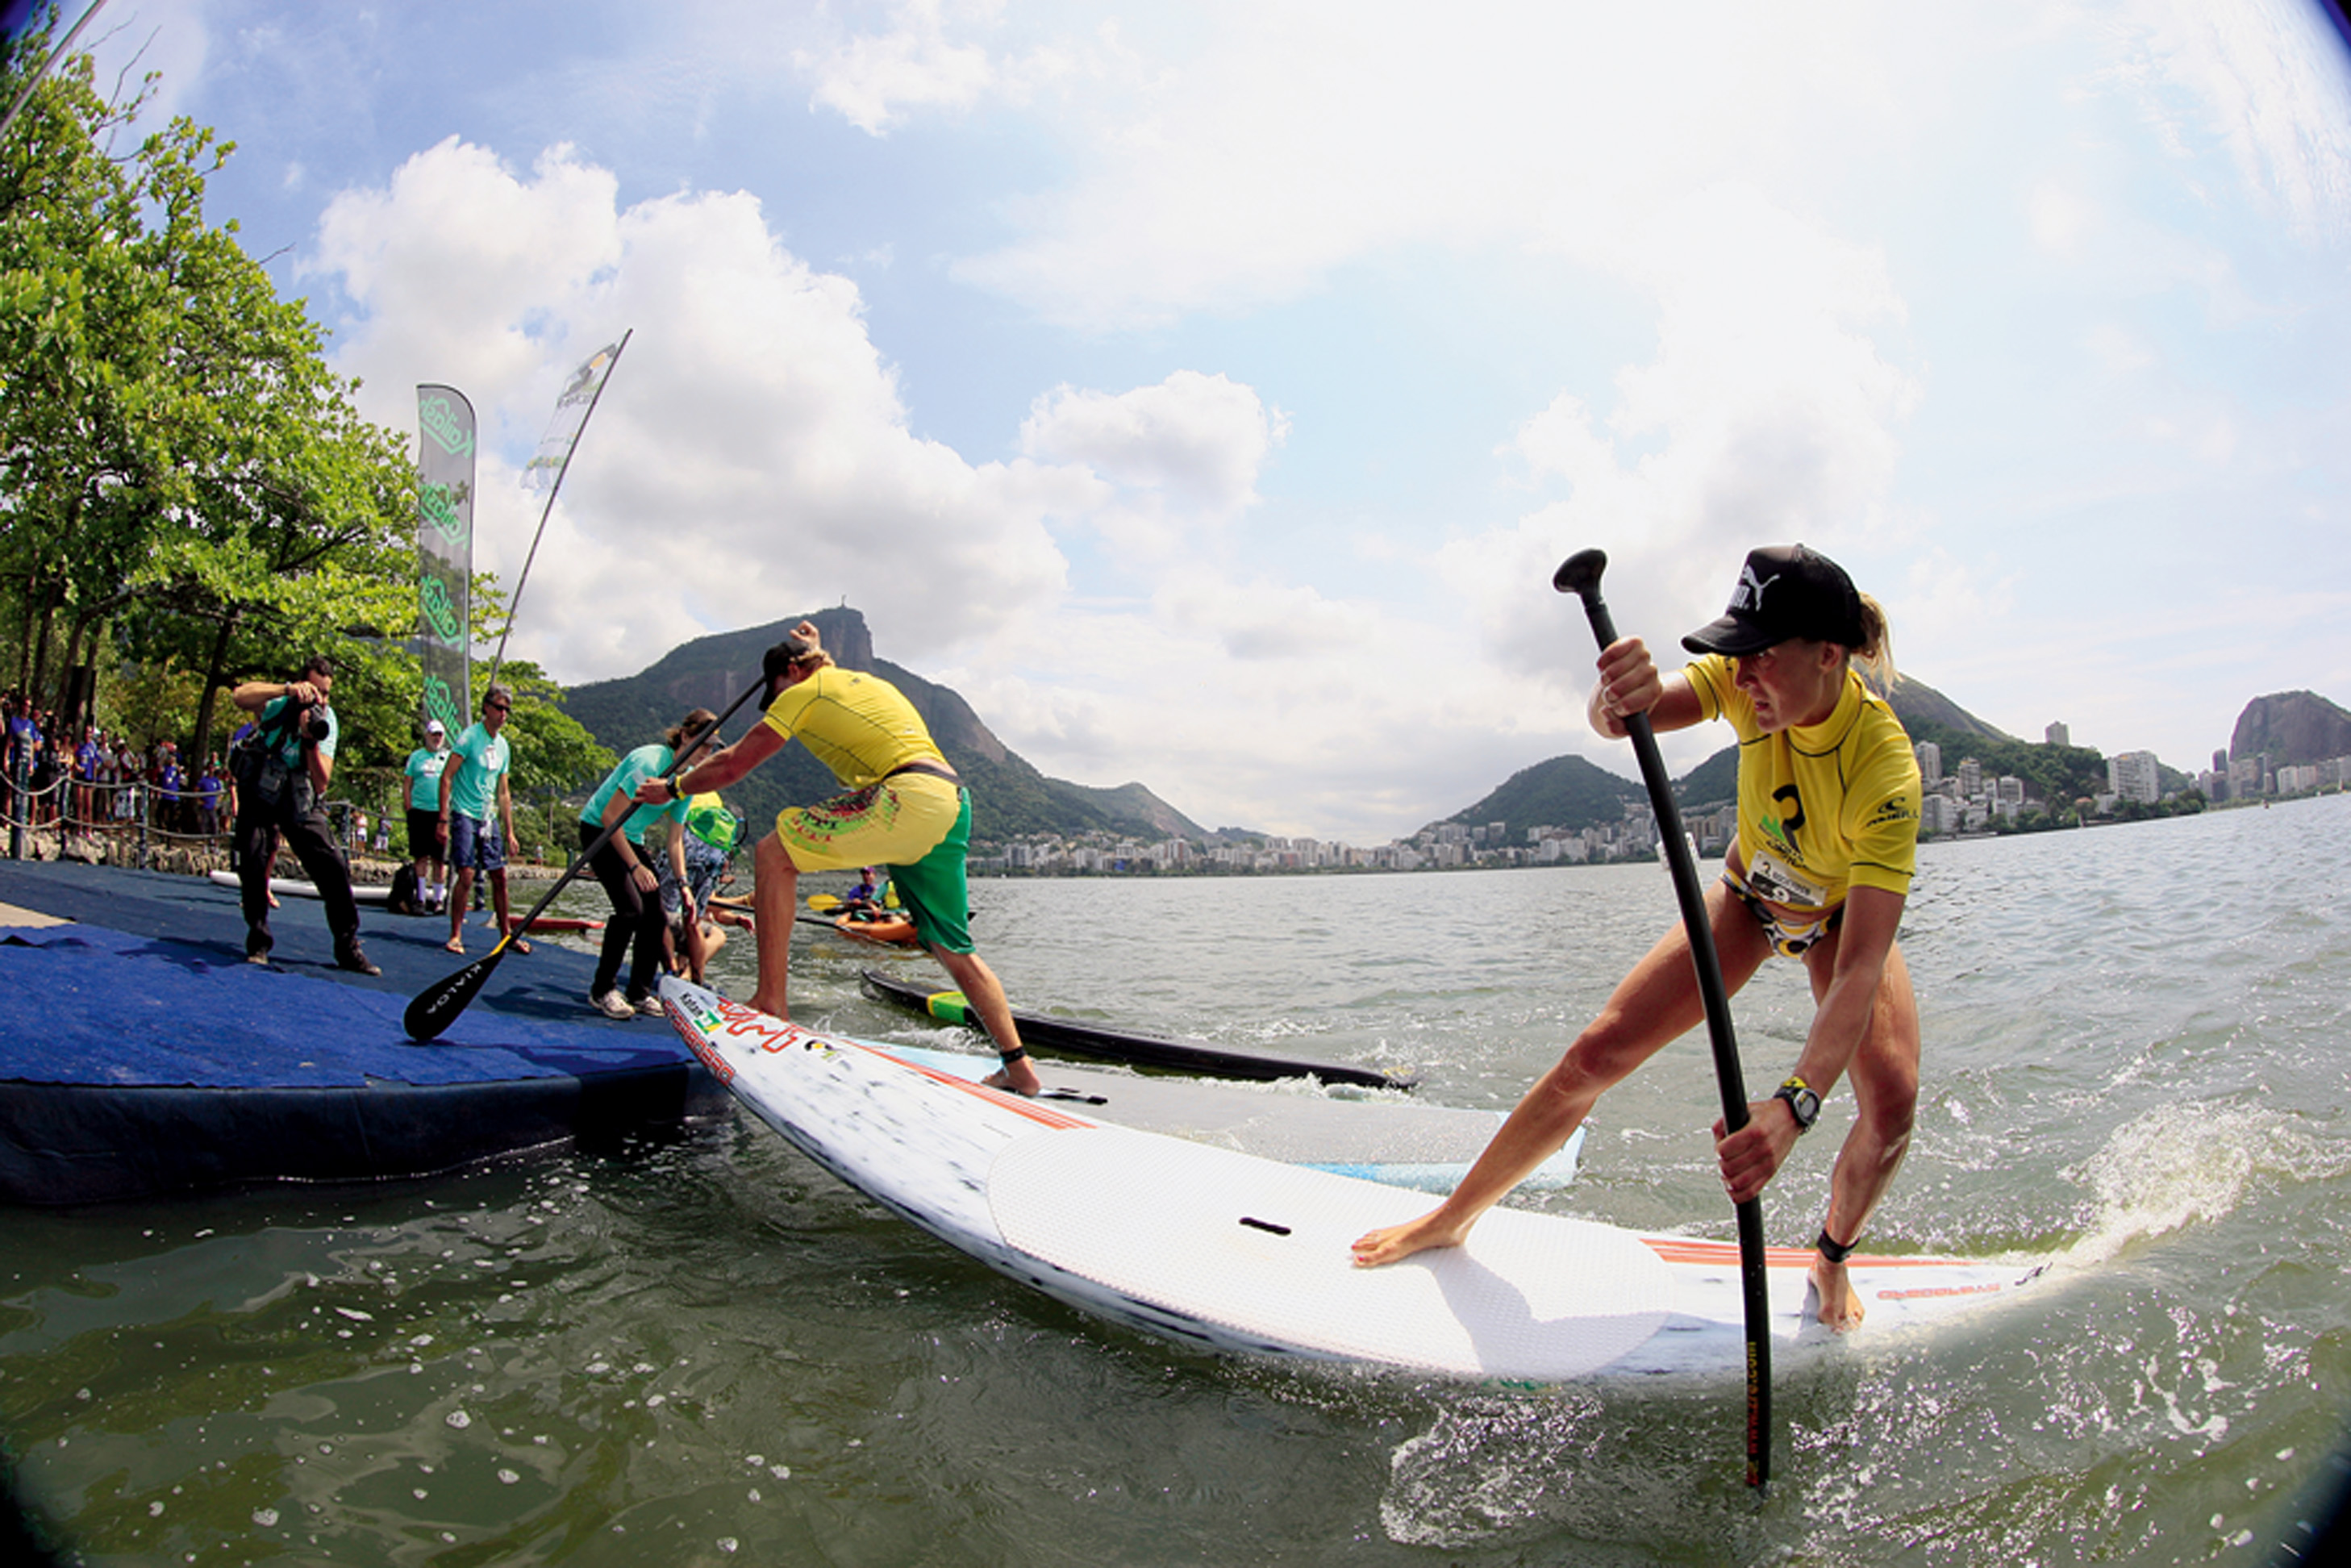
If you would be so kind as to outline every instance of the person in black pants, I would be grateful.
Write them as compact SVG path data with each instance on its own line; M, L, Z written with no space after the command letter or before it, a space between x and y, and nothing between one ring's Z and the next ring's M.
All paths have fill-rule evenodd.
M248 962L266 964L274 942L268 925L270 873L278 839L293 852L324 902L338 967L368 975L381 973L360 947L357 910L346 860L336 844L320 802L331 777L338 729L328 698L333 683L332 664L324 655L313 655L291 683L247 682L234 689L232 702L255 716L256 733L237 778L235 839Z
M660 969L666 917L658 895L659 875L645 858L644 833L654 821L669 821L667 852L674 879L682 887L686 883L683 827L690 803L681 797L664 806L638 805L633 797L639 782L665 774L674 765L679 748L715 724L716 715L697 706L659 741L640 747L626 754L581 810L579 831L583 851L618 825L590 862L612 904L588 1000L608 1018L622 1019L662 1011L652 988ZM615 989L624 952L631 961L626 992ZM696 917L689 892L684 898L686 918Z

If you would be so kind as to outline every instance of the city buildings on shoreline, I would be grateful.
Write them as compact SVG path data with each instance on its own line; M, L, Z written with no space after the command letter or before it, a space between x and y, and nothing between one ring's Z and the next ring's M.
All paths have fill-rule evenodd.
M1278 874L1308 872L1407 872L1468 868L1606 863L1656 859L1659 837L1654 815L1646 800L1626 800L1620 820L1580 828L1535 825L1512 842L1506 824L1432 823L1410 836L1369 848L1314 839L1221 832L1203 840L1171 837L1154 841L1119 834L1034 835L977 848L969 864L974 874L1023 876L1151 874L1206 875ZM2188 791L2162 792L2154 753L2127 751L2106 759L2106 789L2053 803L2021 777L1987 774L1978 758L1964 757L1947 773L1940 746L1928 740L1914 747L1922 778L1921 839L2088 825L2210 805L2244 804L2351 787L2351 755L2312 764L2272 767L2266 754L2231 760L2220 751ZM1727 804L1683 813L1685 828L1701 855L1720 856L1736 832L1736 806ZM2052 724L2049 745L2065 746L2066 726Z

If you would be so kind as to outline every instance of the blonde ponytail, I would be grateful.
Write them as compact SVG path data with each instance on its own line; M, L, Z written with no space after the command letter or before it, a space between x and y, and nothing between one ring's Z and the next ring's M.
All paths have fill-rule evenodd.
M1869 593L1858 593L1864 638L1862 643L1850 650L1852 658L1861 665L1866 681L1884 697L1891 695L1900 679L1893 656L1890 625L1882 606Z

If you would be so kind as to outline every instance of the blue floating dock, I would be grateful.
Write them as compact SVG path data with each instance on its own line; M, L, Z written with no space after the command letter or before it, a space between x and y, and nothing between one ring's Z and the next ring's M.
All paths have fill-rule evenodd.
M292 898L273 914L274 961L268 968L244 963L244 925L235 892L201 879L68 863L0 862L0 904L72 923L9 925L0 916L0 1201L46 1206L144 1199L284 1182L364 1182L426 1176L512 1155L674 1135L691 1122L731 1115L731 1100L660 1019L605 1020L587 1007L593 960L545 941L503 960L478 998L442 1040L417 1045L401 1028L407 998L465 961L443 951L446 917L405 917L362 910L362 939L381 977L336 971L322 905ZM486 926L466 927L476 956L495 939Z

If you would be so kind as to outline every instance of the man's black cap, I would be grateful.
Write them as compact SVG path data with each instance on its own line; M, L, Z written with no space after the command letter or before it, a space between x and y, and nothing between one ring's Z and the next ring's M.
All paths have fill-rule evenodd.
M1865 643L1859 594L1844 571L1833 561L1801 544L1761 548L1749 552L1725 615L1681 639L1686 649L1694 653L1751 654L1792 638L1823 641L1852 648Z

